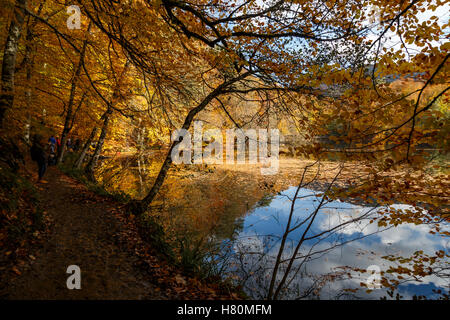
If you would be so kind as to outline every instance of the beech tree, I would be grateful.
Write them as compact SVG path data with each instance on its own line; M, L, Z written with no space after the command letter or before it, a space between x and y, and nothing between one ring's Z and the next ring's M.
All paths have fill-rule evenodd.
M14 80L18 45L22 32L22 28L25 17L25 7L27 4L27 0L17 0L14 7L13 17L12 18L10 24L7 38L3 55L1 80L0 107L0 126L3 126L5 112L12 108L14 100Z
M154 77L165 72L154 67L155 52L149 49L157 44L171 46L158 37L163 31L148 33L152 26L145 28L132 21L128 17L143 17L135 21L147 21L178 37L180 45L191 55L193 45L209 61L213 61L218 74L223 80L210 88L209 93L187 113L182 128L189 128L195 116L218 97L227 94L247 94L253 92L276 92L316 97L321 105L307 104L301 105L308 114L320 113L322 117L310 129L317 135L324 134L323 123L337 117L348 120L346 134L339 137L347 146L339 153L358 158L384 157L386 152L394 152L393 164L410 160L415 149L417 132L416 119L448 91L448 86L436 94L425 105L421 104L421 95L431 83L442 83L448 55L448 45L435 46L431 43L443 35L442 28L435 23L428 27L420 41L411 30L417 30L415 14L425 8L435 8L440 2L435 5L429 1L393 2L363 1L337 1L333 2L305 1L273 1L262 4L256 1L247 1L241 4L230 1L218 1L205 7L204 2L162 1L131 4L114 4L107 2L79 1L85 13L109 38L122 46L136 66ZM403 74L416 73L425 82L422 88L413 93L399 94L377 80L393 73ZM156 195L170 166L170 159L168 155L149 194L138 205L144 210ZM382 44L388 32L393 32L404 44L396 51L383 48ZM409 51L404 43L416 43L424 49L408 61L400 62ZM313 141L302 150L303 155L326 155ZM366 14L378 15L376 24L367 25ZM377 112L384 112L369 129L368 124ZM378 35L375 40L367 38L370 31ZM251 76L260 80L242 84ZM415 103L409 98L418 92ZM406 114L398 118L398 111ZM385 149L388 140L391 146ZM171 144L171 150L178 142ZM375 101L368 105L365 101Z
M245 108L245 103L257 101L260 107L252 117L270 128L270 120L278 117L292 121L303 141L295 150L296 156L319 161L331 158L340 163L358 161L365 165L364 172L358 173L358 179L347 181L346 187L327 190L323 198L355 197L381 205L390 205L396 202L412 205L418 213L406 215L391 212L377 221L382 226L421 221L436 223L448 220L448 175L439 171L440 165L424 146L429 146L439 155L448 156L449 46L447 33L448 21L442 23L437 15L420 22L417 15L444 7L447 2L438 0L336 0L332 1L280 0L261 1L253 0L157 0L130 1L88 0L75 1L81 10L81 30L67 29L67 14L65 4L49 0L41 3L17 0L1 18L8 25L2 64L2 90L0 100L0 122L22 125L17 119L30 119L36 130L46 128L40 123L50 124L52 132L61 132L63 147L57 161L62 162L67 137L73 134L86 141L74 167L82 169L84 159L90 156L84 171L90 178L94 177L97 161L108 145L108 139L125 131L118 123L127 119L142 119L139 125L148 135L168 137L174 129L187 129L210 108L221 113L237 128L244 128L246 120L239 108ZM182 141L171 141L159 170L146 195L131 202L130 210L142 216L156 198L172 166L171 152ZM281 283L275 280L281 269L275 265L268 298L278 297L288 275L284 273ZM20 37L26 20L27 36ZM424 257L419 254L411 261L415 263ZM14 84L14 77L21 79L19 87ZM97 144L91 153L90 146L94 140ZM399 86L390 79L399 79Z

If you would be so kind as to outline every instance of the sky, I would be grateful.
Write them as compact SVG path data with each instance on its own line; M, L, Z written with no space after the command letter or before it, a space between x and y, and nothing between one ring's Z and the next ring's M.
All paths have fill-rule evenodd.
M422 22L427 21L433 16L437 16L438 18L437 23L441 26L448 23L450 18L450 2L448 2L444 5L439 7L434 11L430 10L430 9L423 12L419 12L416 17L419 19L418 24L422 24ZM387 41L384 46L387 48L394 48L394 50L400 49L402 45L400 41L394 32L388 31L385 36ZM447 27L444 31L446 35L438 41L433 41L432 46L440 46L449 40L444 37L449 36L450 32L450 28ZM420 52L423 49L413 44L409 45L406 45L409 52L412 54ZM373 33L368 36L369 39L374 40L378 38L378 34ZM388 39L391 38L391 40Z

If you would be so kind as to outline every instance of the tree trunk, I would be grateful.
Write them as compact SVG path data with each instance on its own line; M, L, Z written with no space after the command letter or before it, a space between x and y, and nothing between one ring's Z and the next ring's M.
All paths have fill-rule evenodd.
M88 178L94 181L95 179L94 174L94 170L97 164L98 159L102 150L104 142L108 129L110 118L113 112L113 106L121 99L120 90L123 80L130 66L130 62L127 60L124 65L124 67L116 84L110 101L107 110L102 117L104 121L103 122L101 133L99 137L93 157L90 160L87 166L85 171Z
M84 145L80 154L80 155L74 165L74 168L79 170L80 169L88 150L91 145L94 138L98 130L98 127L94 127L88 139Z
M25 101L25 105L27 117L27 121L25 125L25 141L30 144L31 115L32 91L32 86L31 81L33 69L34 62L32 58L31 59L33 49L31 45L32 39L33 41L32 25L29 24L27 29L26 42L25 54L23 63L24 62L26 69L26 78ZM41 4L40 9L43 8Z
M32 102L33 88L32 79L34 67L34 61L36 50L36 44L37 43L33 42L35 36L34 31L37 21L34 17L29 17L27 25L25 52L23 60L21 64L23 66L25 66L26 74L25 101L25 106L27 117L25 128L25 142L30 143L31 120L33 112L32 109ZM41 15L40 14L46 1L42 1L39 5L37 12L37 15Z
M77 85L78 79L80 75L84 60L87 44L87 35L89 32L91 27L91 23L87 27L86 39L84 40L82 50L81 48L78 64L76 68L75 73L73 77L71 87L65 120L64 126L61 137L61 147L59 151L57 162L58 164L62 162L66 148L66 145L69 133L72 128L73 120L74 116L73 107L74 101Z
M22 27L26 13L25 12L26 0L17 0L15 5L13 18L10 24L3 57L1 80L0 107L0 127L3 127L5 112L12 108L14 99L14 79L16 59L17 55L18 43L21 35Z
M171 146L168 152L157 177L152 187L147 195L141 201L134 201L130 203L130 209L133 213L138 215L144 213L159 191L166 177L172 163L171 152L182 140L172 142ZM250 70L237 77L224 82L206 96L200 104L189 112L185 119L182 129L188 130L197 114L203 110L211 101L222 94L224 90L233 84L245 78L251 74Z
M98 159L102 150L104 142L108 129L111 114L113 112L111 108L108 108L108 109L103 116L104 119L100 135L93 155L90 160L87 166L85 171L87 175L88 178L93 181L95 180L94 175L94 168L96 167Z

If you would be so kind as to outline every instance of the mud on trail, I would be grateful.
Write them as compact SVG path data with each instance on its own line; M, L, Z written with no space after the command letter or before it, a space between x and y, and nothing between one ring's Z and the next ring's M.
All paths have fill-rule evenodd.
M139 257L125 249L118 238L121 226L119 220L111 213L114 206L114 202L98 196L87 190L85 186L64 175L57 169L53 167L47 171L45 178L49 183L39 185L39 191L44 209L53 221L50 234L42 247L35 252L35 261L23 269L21 276L14 276L3 290L2 296L7 299L168 299L161 289L156 287L148 273L142 269ZM81 290L69 290L66 285L67 278L71 275L66 272L68 265L78 265L81 270Z

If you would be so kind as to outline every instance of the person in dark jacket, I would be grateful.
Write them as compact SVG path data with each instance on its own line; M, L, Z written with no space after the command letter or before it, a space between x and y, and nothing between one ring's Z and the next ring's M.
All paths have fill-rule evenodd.
M33 138L33 143L30 150L31 154L31 158L37 163L38 167L38 182L41 182L45 183L46 181L42 179L44 175L47 168L47 157L44 146L41 140L42 140L40 136L36 135Z
M74 151L78 151L80 149L81 143L81 141L78 137L75 141L74 146L73 144L73 149Z
M71 138L69 137L67 140L66 144L67 150L68 151L70 152L71 151L73 147Z

